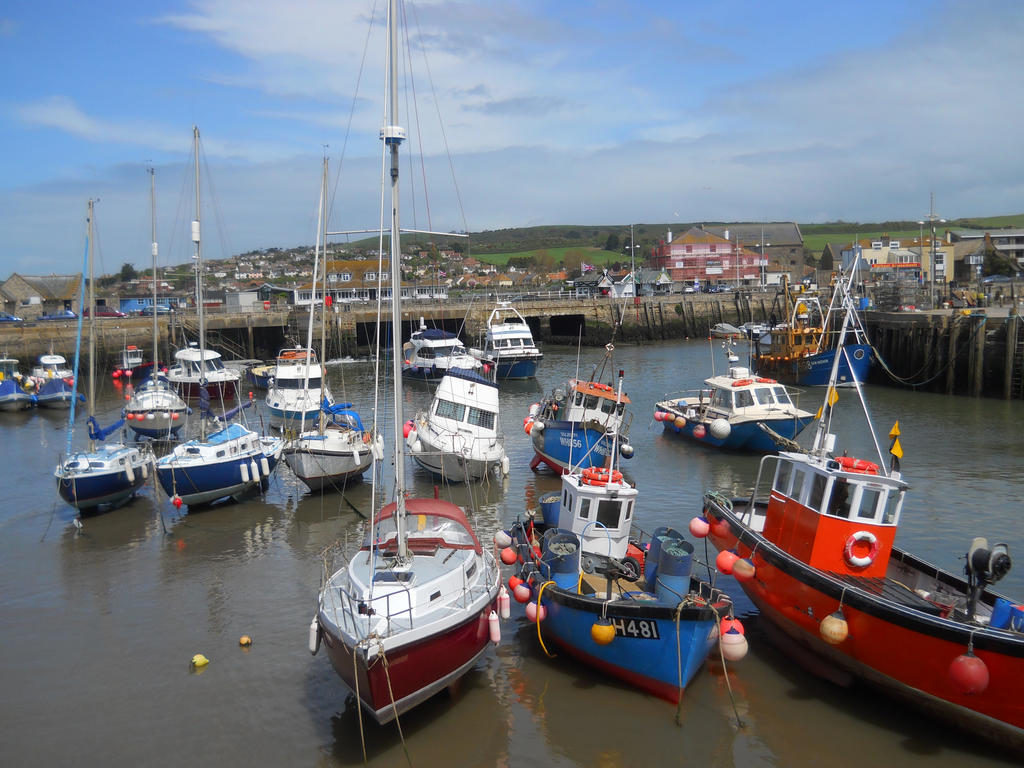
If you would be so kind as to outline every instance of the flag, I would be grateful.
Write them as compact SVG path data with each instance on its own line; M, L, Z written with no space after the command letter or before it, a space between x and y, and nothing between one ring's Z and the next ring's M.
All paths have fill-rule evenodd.
M581 265L581 270L584 272L592 271L595 267L584 262L582 262Z
M819 407L814 419L820 419L827 404L829 414L831 409L838 400L839 396L838 391L833 387L829 387L826 399L826 403Z
M898 421L896 421L890 431L889 436L892 441L890 448L890 453L893 457L892 462L892 470L899 471L900 466L899 461L903 456L903 451L899 439L900 431Z
M447 273L443 270L438 270L438 276L441 277L447 277Z

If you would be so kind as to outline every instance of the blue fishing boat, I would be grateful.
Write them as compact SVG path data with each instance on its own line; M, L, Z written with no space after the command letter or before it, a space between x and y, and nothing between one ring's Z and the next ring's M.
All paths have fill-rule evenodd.
M82 394L76 392L74 372L68 367L66 358L61 355L51 353L40 356L37 365L33 367L30 377L30 381L34 387L37 406L60 409L70 408L72 400L77 396L78 402L84 402L85 398Z
M562 475L576 468L603 467L613 454L612 435L617 435L617 449L622 458L631 458L634 450L627 440L631 415L624 410L631 400L621 391L622 375L620 370L619 390L599 381L570 379L564 388L557 388L549 397L531 406L528 416L524 418L524 430L531 437L535 454L530 466L534 471L543 463Z
M101 427L95 418L95 311L89 311L88 437L88 449L72 452L76 397L69 398L69 418L67 458L59 460L54 473L57 481L58 493L63 500L83 513L100 511L117 506L131 499L148 478L148 466L154 461L150 453L139 448L121 443L103 443L125 424L123 418L107 428ZM94 308L92 268L92 246L93 200L88 204L87 232L87 252L90 289L88 307ZM82 327L80 318L76 346L75 369L72 373L72 382L77 378Z
M527 619L538 623L537 634L543 650L550 655L549 642L607 675L672 702L680 702L684 691L718 641L721 621L732 621L729 597L693 575L694 546L671 528L659 528L649 540L635 525L637 491L610 463L609 468L592 468L563 476L556 527L546 527L530 515L496 536L505 564L518 563L509 583L516 601L525 602ZM736 631L721 639L727 660L739 660L746 652L746 639Z
M662 423L665 434L678 434L708 446L730 450L769 453L778 450L777 439L793 440L807 425L814 416L811 412L799 409L794 403L786 387L774 379L752 376L748 368L731 364L727 374L710 377L704 381L705 387L693 394L662 400L655 405L654 420ZM726 350L730 363L737 361L726 341Z
M35 397L31 390L35 388L18 370L18 360L13 358L1 358L0 363L0 411L16 411L35 406Z

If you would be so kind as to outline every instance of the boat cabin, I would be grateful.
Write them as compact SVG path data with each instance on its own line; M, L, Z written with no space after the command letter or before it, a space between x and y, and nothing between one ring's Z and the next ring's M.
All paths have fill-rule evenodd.
M0 381L15 379L19 379L20 375L18 368L19 361L17 359L9 358L2 358L0 361Z
M906 486L897 473L887 476L876 464L846 456L822 460L802 454L783 452L778 457L765 519L764 537L794 557L814 568L843 575L880 578L885 575L897 528Z
M618 399L615 389L609 385L598 382L570 380L568 394L556 390L555 397L556 403L559 407L557 418L564 421L577 422L596 421L603 424L609 424L609 416L616 416L615 424L621 422L626 405L630 403L629 397L624 393Z
M201 351L193 341L187 348L179 350L175 355L182 375L191 378L201 378L206 373L225 370L220 353L210 349L206 349L203 355L204 365L199 364Z
M713 377L705 381L710 388L702 393L702 399L707 397L709 410L726 417L736 412L743 413L745 409L757 406L772 408L795 409L794 405L785 386L770 378L752 377L748 368L735 366L730 368L729 375Z
M558 516L558 528L571 531L580 538L582 552L604 555L619 559L626 557L633 520L634 509L638 490L622 480L620 472L594 468L579 474L564 475L562 483L562 492Z
M473 436L495 435L498 425L498 390L497 385L473 371L462 369L452 369L440 382L432 404L432 421L438 426L452 432L461 432Z
M485 352L491 355L498 356L502 354L516 354L525 352L536 351L536 346L530 329L524 318L512 307L505 302L493 310L488 320L485 341Z
M128 345L122 351L120 368L130 370L144 364L144 357L143 350L134 345Z

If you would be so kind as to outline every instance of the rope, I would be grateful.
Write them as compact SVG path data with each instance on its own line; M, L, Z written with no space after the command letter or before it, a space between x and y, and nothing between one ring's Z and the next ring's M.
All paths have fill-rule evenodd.
M715 614L719 632L719 640L718 645L720 658L723 668L723 673L726 683L731 703L738 727L743 728L744 724L738 712L735 699L734 693L732 689L725 658L722 643L721 619L715 606L709 602L709 606Z
M378 642L378 653L379 657L382 661L388 686L389 695L391 700L396 726L398 730L402 748L410 768L412 767L412 763L411 759L401 726L390 678L389 665L387 657L382 644Z
M356 650L354 646L352 650L353 670L353 678L355 682L355 688L357 715L363 760L364 764L367 764L367 759L364 729L362 715L362 707L360 697Z
M550 658L557 656L549 651L544 643L541 633L541 623L540 619L541 599L544 589L550 584L556 583L552 581L548 581L543 583L538 591L537 600L537 618L536 623L538 640L545 654Z

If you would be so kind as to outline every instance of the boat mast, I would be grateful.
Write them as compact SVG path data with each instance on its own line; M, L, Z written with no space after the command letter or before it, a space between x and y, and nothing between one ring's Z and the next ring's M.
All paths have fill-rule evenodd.
M157 265L158 247L156 233L155 183L155 168L149 167L149 171L151 178L151 246L153 290L153 363L154 369L151 375L155 382L158 363L158 324L157 301Z
M405 488L404 443L401 430L403 401L402 393L401 306L401 279L399 221L399 147L405 136L405 130L398 125L398 101L396 80L397 46L397 0L389 0L388 16L387 79L389 102L380 136L390 153L391 207L390 248L390 263L392 299L391 337L392 343L392 362L394 385L394 419L396 518L399 561L408 561L408 548L405 535Z
M322 246L321 263L322 275L321 284L323 293L321 319L321 340L320 355L321 387L320 402L318 402L318 422L320 435L324 433L326 425L326 415L323 408L324 391L326 387L327 370L325 366L327 357L326 342L326 328L328 311L327 298L326 238L327 234L327 208L328 158L325 153L323 161L323 170L321 196L322 200L322 215L321 230L318 234L321 238ZM315 301L315 289L313 297Z
M87 221L88 233L88 273L89 289L87 303L89 314L89 345L88 349L89 365L88 388L88 409L90 418L95 415L95 336L94 332L95 326L95 306L93 256L93 228L94 202L91 198L88 202L88 217ZM90 429L90 452L95 451L95 442L92 438ZM73 397L78 396L74 392Z
M308 404L309 383L313 330L315 316L317 279L320 266L321 236L325 231L324 221L325 217L327 168L327 156L323 160L322 182L318 210L318 225L313 268L310 307L305 358L305 372L303 384L303 396L300 421L300 436L305 430L305 415ZM319 419L319 432L323 434L323 415L321 411ZM321 369L321 387L323 382L324 373Z
M199 364L200 379L199 384L200 388L206 387L205 342L205 325L202 284L202 263L200 233L200 174L199 151L199 131L197 126L193 126L194 140L195 211L195 216L191 228L191 235L194 246L194 252L193 257L196 262L196 287L200 357ZM200 418L202 440L205 440L205 418Z

